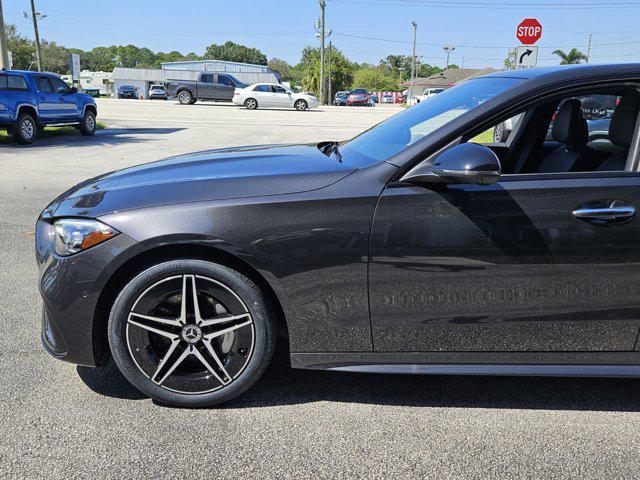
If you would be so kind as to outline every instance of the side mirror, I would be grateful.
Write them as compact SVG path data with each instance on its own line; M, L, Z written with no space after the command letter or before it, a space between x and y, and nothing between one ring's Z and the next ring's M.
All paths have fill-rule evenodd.
M71 86L69 90L62 92L59 93L70 93L72 94L77 93L78 90L77 89L75 86ZM59 90L63 90L63 86L62 88L61 86Z
M465 143L453 147L438 156L431 165L420 164L406 174L401 180L410 183L450 183L487 185L495 183L501 174L501 167L499 159L491 149L475 143Z

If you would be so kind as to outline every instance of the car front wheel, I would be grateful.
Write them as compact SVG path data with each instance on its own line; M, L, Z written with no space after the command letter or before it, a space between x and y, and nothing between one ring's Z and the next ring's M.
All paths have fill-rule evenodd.
M96 128L96 118L95 114L91 111L87 110L83 116L79 126L79 130L82 135L87 136L91 136L95 134Z
M295 102L294 106L296 110L301 111L308 109L308 105L306 101L301 99L300 99Z
M185 407L209 406L229 401L249 388L262 374L270 361L275 344L276 335L274 318L259 287L242 274L221 265L200 260L175 260L161 263L147 269L134 278L120 293L113 306L109 320L109 343L115 362L124 375L135 387L162 403Z

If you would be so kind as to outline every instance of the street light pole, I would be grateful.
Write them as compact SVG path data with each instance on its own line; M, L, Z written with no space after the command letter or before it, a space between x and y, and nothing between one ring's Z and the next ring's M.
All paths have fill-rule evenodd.
M445 71L447 71L449 67L450 53L455 50L456 47L454 46L444 46L443 49L446 53L447 55L446 60L446 64Z
M588 43L588 47L586 57L586 63L589 63L591 47L592 42L592 38L593 34L591 32L589 35Z
M9 69L10 67L9 62L7 41L6 38L4 23L2 4L2 0L0 0L0 69Z
M35 8L34 0L30 0L31 6L32 19L33 23L35 40L36 52L38 71L42 71L42 60L40 44L38 27L37 16Z
M412 21L412 25L414 29L413 42L412 64L411 69L410 89L408 97L410 98L413 92L413 87L415 75L416 50L417 27L417 23L414 21Z
M325 10L326 4L325 0L319 0L321 10L320 31L321 46L320 50L321 62L320 97L320 104L324 106L325 96Z

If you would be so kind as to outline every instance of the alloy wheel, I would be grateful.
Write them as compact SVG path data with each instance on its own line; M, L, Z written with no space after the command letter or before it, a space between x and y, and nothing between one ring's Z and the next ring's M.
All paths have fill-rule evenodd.
M31 140L33 137L35 129L35 127L32 121L28 118L27 118L22 121L22 122L20 126L20 130L23 138L27 141Z
M170 391L186 394L198 394L211 392L229 385L242 373L251 358L255 341L255 334L253 318L243 301L228 287L220 282L200 275L178 275L163 279L145 290L134 303L128 315L126 327L126 343L133 362L144 375L156 384Z
M178 98L180 102L180 103L185 104L189 103L191 100L191 96L188 92L184 91L179 94Z
M96 122L94 115L93 114L89 114L85 116L85 126L86 130L91 131L95 130Z

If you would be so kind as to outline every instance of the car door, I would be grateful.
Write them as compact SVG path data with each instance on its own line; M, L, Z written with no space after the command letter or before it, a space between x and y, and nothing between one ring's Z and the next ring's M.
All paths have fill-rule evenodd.
M226 75L218 74L217 77L217 84L218 94L217 98L224 101L232 101L234 94L235 89L235 85L231 78Z
M273 105L273 101L271 87L268 85L256 85L252 91L249 96L253 97L257 100L259 107L269 107Z
M56 108L58 112L58 118L64 122L72 122L78 119L83 114L79 111L78 96L72 93L70 88L62 79L55 77L47 77L57 98L53 98L56 102Z
M209 99L217 99L217 86L215 82L215 78L214 74L204 73L200 76L200 80L197 85L197 94L198 98Z
M53 87L47 76L37 76L35 79L38 101L38 111L40 119L43 123L54 123L59 121L62 115L59 108L58 99L59 95L54 92Z
M371 319L375 350L379 351L460 352L492 352L625 351L634 350L640 324L640 224L634 212L640 206L640 174L636 171L594 171L561 173L502 175L494 185L391 183L382 193L375 213L372 231L369 268Z
M293 101L292 94L283 87L276 85L272 85L271 90L272 104L274 107L289 108L293 106Z

